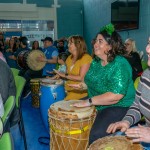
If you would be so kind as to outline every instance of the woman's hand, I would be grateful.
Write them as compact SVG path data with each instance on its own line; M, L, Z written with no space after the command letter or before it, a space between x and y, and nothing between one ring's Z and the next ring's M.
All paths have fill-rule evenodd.
M87 107L91 106L88 100L82 100L82 102L78 102L73 104L72 106L79 107Z
M150 143L150 127L146 127L139 125L138 126L138 127L128 129L125 133L128 137L133 138L135 138L131 141L136 142L143 142Z
M87 89L87 88L86 84L82 82L83 83L75 84L67 84L68 86L73 88L76 89L82 90Z
M68 86L73 88L76 89L82 89L80 84L82 84L80 83L78 84L67 84Z
M65 73L59 72L59 71L54 69L54 72L61 77L64 78L66 77Z
M121 121L119 122L113 123L108 126L110 127L108 127L106 132L108 133L112 133L117 132L115 131L119 129L122 131L120 132L125 132L130 126L129 122L127 121Z

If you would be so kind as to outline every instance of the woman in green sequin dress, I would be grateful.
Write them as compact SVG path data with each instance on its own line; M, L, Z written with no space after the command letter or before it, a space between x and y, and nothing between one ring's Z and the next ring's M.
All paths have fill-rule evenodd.
M107 135L106 130L109 124L118 121L122 119L133 102L135 96L135 92L133 83L132 78L132 69L129 63L124 57L126 54L125 48L122 42L121 38L118 33L114 29L112 24L106 26L97 34L96 39L94 46L94 54L95 56L87 73L84 79L84 81L87 87L89 99L83 101L79 103L75 103L74 106L79 107L87 107L93 105L95 105L98 111L97 116L91 130L89 141L90 145L94 141ZM86 86L82 83L78 85L69 85L77 88L82 87ZM110 27L112 29L109 31Z

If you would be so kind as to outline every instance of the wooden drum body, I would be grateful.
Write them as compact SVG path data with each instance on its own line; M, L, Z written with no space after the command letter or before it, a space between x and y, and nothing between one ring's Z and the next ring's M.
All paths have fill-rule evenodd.
M18 55L17 60L17 62L20 68L24 69L28 69L29 68L34 71L38 71L40 70L45 66L46 62L44 62L38 61L38 57L42 57L46 58L45 57L44 53L40 50L23 50L25 51L21 51Z
M39 92L40 88L40 79L36 78L37 79L31 79L30 82L31 92L32 102L32 106L36 108L39 108L40 104L40 90Z
M89 136L91 128L95 119L96 113L95 106L82 108L73 107L72 104L77 102L77 100L71 100L69 101L62 101L52 104L49 110L49 114L50 134L50 150L87 150L88 145L89 141Z

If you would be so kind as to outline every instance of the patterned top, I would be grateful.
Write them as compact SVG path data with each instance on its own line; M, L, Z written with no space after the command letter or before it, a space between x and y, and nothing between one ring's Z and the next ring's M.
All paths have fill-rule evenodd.
M64 73L66 73L66 65L59 65L58 71Z
M97 96L103 94L107 92L111 92L117 94L122 94L125 96L117 103L112 105L102 106L96 106L97 110L101 110L105 108L114 106L129 107L133 102L135 94L135 91L132 79L132 69L131 67L125 58L120 56L117 56L113 61L109 63L105 66L102 66L100 61L94 59L90 67L90 68L85 77L85 82L88 88L88 96L92 98L92 97Z
M149 68L145 70L140 79L140 81L137 89L136 94L135 100L133 104L128 111L126 115L123 119L123 120L127 120L131 123L129 124L132 125L136 123L141 120L142 115L144 115L146 123L146 125L150 127L150 70Z
M84 54L82 58L76 61L74 65L72 65L72 60L71 55L67 58L66 63L67 69L67 73L70 75L79 75L80 71L80 68L83 66L81 65L90 64L92 60L92 57L88 54ZM66 84L65 83L65 88L67 92L67 96L66 96L65 100L73 100L80 99L87 96L87 91L84 90L84 91L75 90L75 89L68 86L66 85L68 84L77 84L81 82L71 80L67 80Z

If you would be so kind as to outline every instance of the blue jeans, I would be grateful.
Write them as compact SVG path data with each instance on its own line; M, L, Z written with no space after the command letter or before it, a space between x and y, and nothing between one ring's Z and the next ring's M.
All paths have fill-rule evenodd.
M150 143L145 143L143 142L141 143L144 149L145 150L150 150Z

